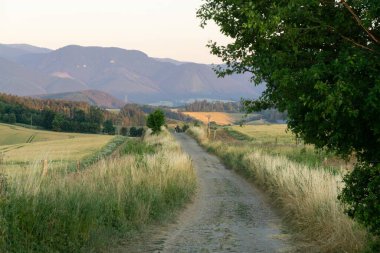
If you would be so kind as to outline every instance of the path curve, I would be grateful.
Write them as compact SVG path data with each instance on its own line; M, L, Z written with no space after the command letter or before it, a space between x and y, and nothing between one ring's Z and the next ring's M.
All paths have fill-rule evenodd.
M184 212L179 215L177 223L164 227L154 229L149 232L140 240L129 241L122 252L158 252L162 253L183 252L242 252L266 252L270 253L291 251L290 243L287 235L283 234L281 220L269 206L265 197L253 186L234 172L225 168L221 163L218 158L205 152L192 138L185 134L175 134L184 151L191 157L198 179L199 188L197 196L194 201Z

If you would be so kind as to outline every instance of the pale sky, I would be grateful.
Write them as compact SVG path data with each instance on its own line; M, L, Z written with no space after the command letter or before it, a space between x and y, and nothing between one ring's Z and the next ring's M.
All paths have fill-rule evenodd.
M112 46L140 50L153 57L166 57L178 60L205 63L221 63L220 59L210 55L209 50L205 45L211 40L224 44L229 40L221 35L216 25L209 26L202 30L199 25L200 21L196 17L196 11L200 6L203 0L0 0L0 43L24 43L54 49L73 44L85 46Z

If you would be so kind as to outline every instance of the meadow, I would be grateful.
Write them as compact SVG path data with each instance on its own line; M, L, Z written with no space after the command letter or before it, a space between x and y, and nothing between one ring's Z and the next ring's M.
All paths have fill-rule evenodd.
M191 127L189 131L208 151L217 155L229 168L233 169L262 188L281 211L285 220L293 231L297 241L301 242L299 246L302 252L361 252L367 248L369 236L364 229L344 214L342 205L338 202L337 197L339 190L343 187L342 178L345 172L344 163L332 154L315 150L312 146L308 146L301 143L296 144L293 136L285 131L286 127L282 125L270 125L268 126L235 126L231 128L217 130L216 138L208 138L206 129L202 127ZM328 155L339 161L339 166L325 165Z
M189 158L180 148L167 131L159 136L147 134L144 139L126 139L113 156L106 156L82 170L63 173L53 170L46 174L42 173L38 163L29 163L23 173L14 174L10 177L2 175L0 182L0 251L5 252L99 252L107 247L107 241L127 237L144 228L145 225L165 221L173 217L173 213L191 199L196 189L196 178Z

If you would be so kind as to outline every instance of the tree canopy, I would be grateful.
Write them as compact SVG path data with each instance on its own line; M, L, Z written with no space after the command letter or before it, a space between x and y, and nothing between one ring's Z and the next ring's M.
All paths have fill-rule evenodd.
M222 33L231 38L232 42L226 45L220 45L214 42L208 43L212 53L220 57L227 65L217 68L218 75L222 76L234 73L250 72L254 83L266 82L268 88L257 101L247 100L244 103L248 111L276 108L288 112L288 127L307 142L315 145L320 148L326 148L344 156L354 155L367 166L356 166L362 171L369 167L376 169L378 178L380 173L380 56L380 1L376 0L250 0L205 0L197 13L203 27L212 20L219 26ZM362 199L370 195L364 190L355 196L345 196L346 200L353 197L356 204L363 205ZM379 219L380 204L375 204L376 212L375 219ZM378 197L379 187L373 189ZM353 210L352 215L360 218ZM378 199L372 200L379 203Z
M165 117L164 112L158 109L148 115L147 122L147 126L152 129L154 135L160 132L161 130L161 125L162 127L165 123Z

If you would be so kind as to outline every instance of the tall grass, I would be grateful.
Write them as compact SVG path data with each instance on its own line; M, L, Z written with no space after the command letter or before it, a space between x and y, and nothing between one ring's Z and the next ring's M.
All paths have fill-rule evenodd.
M223 143L219 141L208 140L204 128L191 127L190 133L195 136L200 143L220 157L229 167L239 172L248 178L254 180L257 185L264 189L281 209L285 219L294 231L296 236L302 243L303 252L362 252L366 246L367 235L364 229L360 227L343 213L343 209L337 199L338 192L342 186L342 174L331 173L318 167L312 167L291 161L287 157L279 155L270 155L252 145L246 144Z
M0 249L4 252L71 252L94 251L98 247L103 245L111 236L124 235L132 231L141 229L145 224L164 220L191 198L196 188L196 182L190 159L181 150L167 132L160 136L147 137L144 141L146 146L154 146L154 152L135 154L131 153L110 159L104 159L85 170L76 173L62 174L50 174L43 176L39 166L32 166L28 172L8 180L7 185L3 184L6 189L2 192L0 202Z

